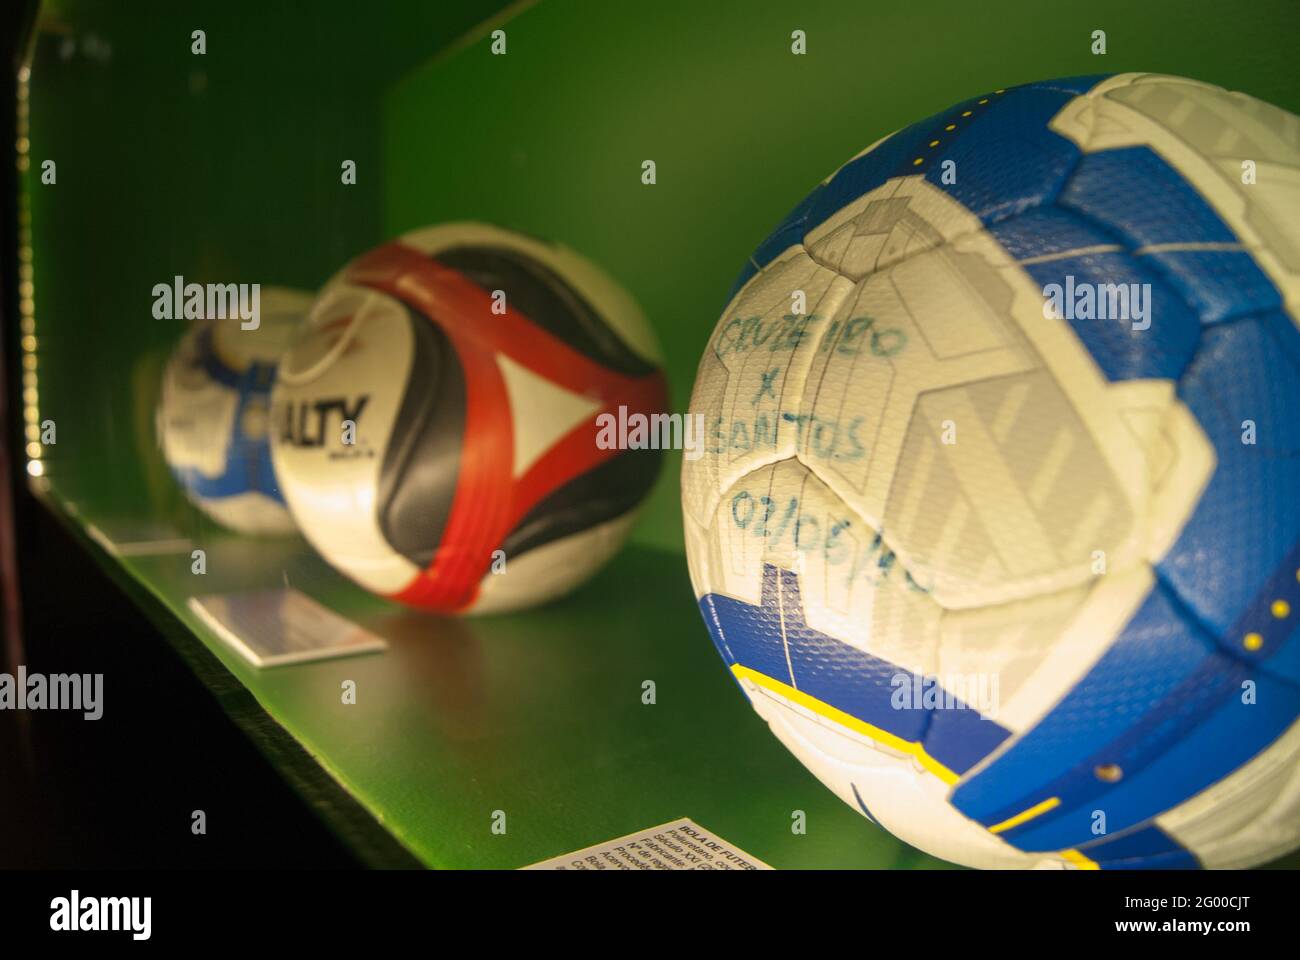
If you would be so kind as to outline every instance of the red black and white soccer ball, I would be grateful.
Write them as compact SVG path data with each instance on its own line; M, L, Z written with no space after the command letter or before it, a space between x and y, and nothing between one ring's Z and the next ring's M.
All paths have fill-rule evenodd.
M282 491L304 535L332 565L374 592L416 607L445 612L512 610L545 601L575 588L617 552L658 472L660 451L603 449L597 442L599 414L663 412L667 389L654 336L633 300L589 261L562 247L483 224L453 224L418 231L359 256L325 286L279 369L273 395L273 458Z

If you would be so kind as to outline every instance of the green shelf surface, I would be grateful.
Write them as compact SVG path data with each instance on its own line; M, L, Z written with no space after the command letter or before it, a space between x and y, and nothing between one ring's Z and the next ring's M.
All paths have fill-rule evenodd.
M328 567L299 539L254 541L201 524L177 536L197 534L206 555L206 574L193 574L190 550L117 558L141 600L173 615L337 783L423 864L436 867L513 869L685 816L775 867L946 867L871 825L827 791L771 735L736 688L706 637L680 555L643 545L628 548L597 577L569 598L526 614L473 619L440 618L399 609L362 591ZM257 590L286 583L388 640L388 651L299 665L258 669L216 637L186 604L191 595ZM138 520L94 503L73 500L76 523L109 531ZM343 704L343 682L355 682L356 704ZM505 812L505 834L492 832L497 810ZM795 811L803 811L807 833L793 832ZM646 680L654 682L654 704L642 701Z

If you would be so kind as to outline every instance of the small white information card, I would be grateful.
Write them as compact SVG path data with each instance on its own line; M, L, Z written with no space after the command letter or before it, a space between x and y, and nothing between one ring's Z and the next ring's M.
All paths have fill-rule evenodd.
M679 820L534 864L523 869L615 871L655 870L771 870L771 867L687 818Z
M86 522L86 533L115 558L129 557L188 552L192 547L192 541L167 524L152 519L127 518L103 518L97 523ZM75 507L68 512L76 514Z
M189 608L226 643L259 668L380 651L387 648L386 641L334 612L291 587L273 590L190 597Z

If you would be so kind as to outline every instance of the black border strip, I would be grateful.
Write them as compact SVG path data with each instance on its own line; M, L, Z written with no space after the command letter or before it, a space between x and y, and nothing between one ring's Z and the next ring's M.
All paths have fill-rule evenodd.
M338 836L366 867L395 869L423 869L428 867L396 839L342 784L329 774L295 738L262 707L251 692L163 602L142 586L140 581L87 533L81 523L62 508L55 493L30 491L29 495L53 515L159 632L232 721L319 818Z

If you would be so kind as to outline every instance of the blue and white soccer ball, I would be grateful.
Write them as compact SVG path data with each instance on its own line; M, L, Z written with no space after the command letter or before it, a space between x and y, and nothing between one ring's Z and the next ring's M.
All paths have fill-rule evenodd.
M706 415L708 454L683 466L683 501L691 578L716 647L754 707L791 751L839 797L904 840L943 859L978 867L1245 867L1300 845L1300 118L1249 97L1181 78L1133 74L1056 80L987 93L885 138L840 168L792 211L746 265L701 362L690 410Z
M314 299L311 294L289 289L263 287L260 298L260 324L256 329L242 330L239 318L198 320L181 341L165 369L157 417L157 431L165 460L192 503L221 525L239 533L259 535L289 534L297 530L277 483L270 456L269 437L269 399L277 363Z

